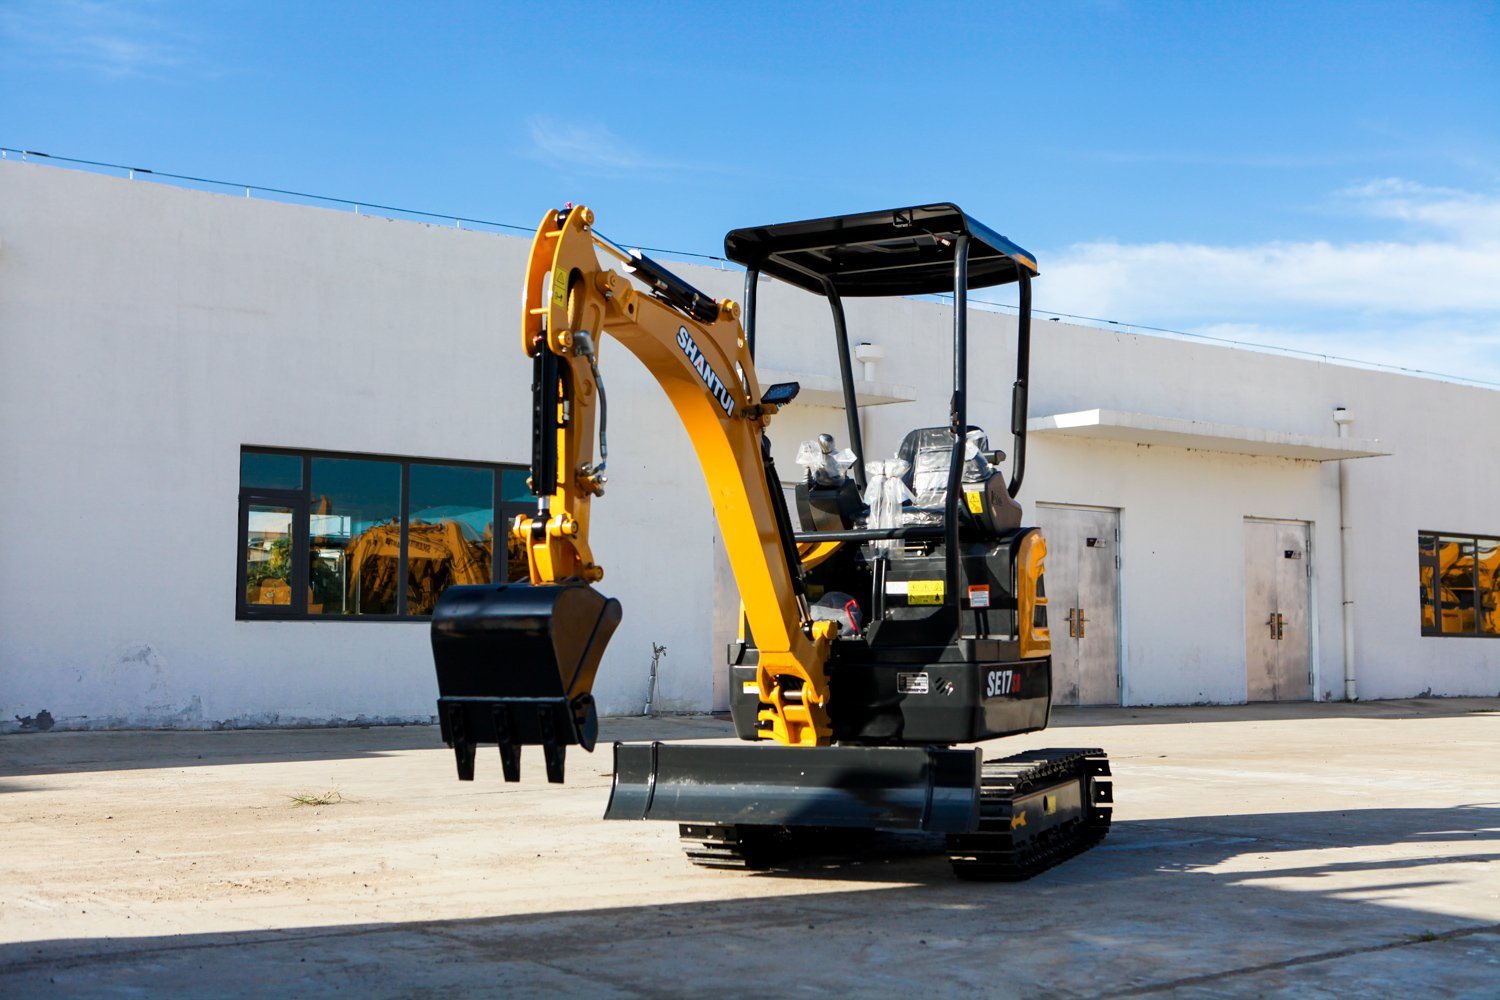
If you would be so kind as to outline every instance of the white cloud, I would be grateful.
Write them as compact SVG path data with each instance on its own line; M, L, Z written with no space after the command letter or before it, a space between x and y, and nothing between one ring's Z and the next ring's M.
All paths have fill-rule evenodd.
M1256 315L1256 310L1296 305L1357 310L1425 314L1435 311L1500 310L1500 243L1465 245L1437 242L1319 243L1274 243L1239 247L1176 243L1143 244L1099 243L1078 245L1050 258L1045 293L1050 302L1067 303L1071 310L1111 316L1152 314L1185 317Z
M531 146L530 155L554 166L602 176L615 176L627 174L656 173L701 169L693 164L652 157L633 147L602 124L582 124L537 116L527 122Z
M109 77L157 77L190 65L196 60L179 28L153 13L151 2L126 3L119 0L20 0L0 10L0 36L15 46L18 53L40 64L67 69L78 69Z
M1429 187L1398 179L1383 179L1339 191L1332 203L1344 211L1393 222L1390 239L1357 242L1291 241L1244 245L1100 242L1080 244L1043 257L1045 277L1037 288L1037 308L1203 332L1231 330L1251 331L1244 339L1425 369L1444 364L1454 374L1500 379L1500 195Z
M1417 225L1467 241L1493 244L1500 241L1500 195L1486 195L1449 188L1430 187L1394 178L1387 178L1347 188L1342 194L1357 209L1371 215Z

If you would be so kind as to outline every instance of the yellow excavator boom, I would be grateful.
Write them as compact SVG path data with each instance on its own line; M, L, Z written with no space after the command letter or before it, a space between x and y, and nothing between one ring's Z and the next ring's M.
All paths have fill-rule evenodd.
M555 415L553 460L532 472L551 478L532 489L547 499L546 515L517 517L512 535L527 548L531 584L546 585L573 578L595 583L605 575L589 545L590 507L605 485L603 454L595 461L606 409L599 371L601 342L606 333L639 359L663 389L689 435L702 468L749 624L760 649L759 685L765 736L787 745L825 745L831 738L825 665L835 624L810 621L800 590L795 552L779 519L779 484L770 480L764 433L777 407L764 399L734 301L697 298L669 301L639 290L625 274L600 264L599 249L627 268L655 280L647 259L619 248L593 231L593 212L582 206L545 215L533 241L527 269L522 322L522 346L542 379L557 382L541 386L546 411Z

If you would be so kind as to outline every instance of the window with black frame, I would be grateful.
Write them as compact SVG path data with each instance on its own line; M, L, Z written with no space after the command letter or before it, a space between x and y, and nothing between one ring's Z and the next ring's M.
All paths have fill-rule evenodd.
M509 542L507 528L517 513L532 510L535 502L525 485L526 470L513 466L246 447L241 450L239 508L240 559L237 571L236 617L323 620L412 620L430 617L438 596L450 585L499 582L525 575L525 554ZM496 559L497 533L504 547Z
M1432 532L1422 532L1418 539L1419 570L1422 634L1429 636L1500 636L1500 538Z

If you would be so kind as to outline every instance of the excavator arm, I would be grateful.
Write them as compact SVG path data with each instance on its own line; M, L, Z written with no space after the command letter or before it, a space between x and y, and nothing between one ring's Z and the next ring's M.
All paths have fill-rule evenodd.
M589 545L590 507L605 490L608 406L599 363L605 333L637 357L660 384L692 441L713 503L749 626L760 650L758 674L760 735L788 746L821 746L831 742L828 679L824 670L836 624L810 620L801 587L800 562L764 432L789 387L761 389L734 301L710 299L649 258L622 249L593 231L593 212L582 206L546 213L534 238L526 273L521 346L533 365L532 492L540 499L536 515L518 517L510 532L528 553L528 582L448 589L434 612L433 640L442 697L439 704L445 738L458 754L460 777L471 777L474 744L498 742L508 779L518 773L518 746L537 742L546 746L549 776L561 780L562 747L571 741L592 747L592 686L603 648L619 617L618 605L591 588L605 576ZM627 273L600 265L601 250ZM627 272L650 289L637 289Z

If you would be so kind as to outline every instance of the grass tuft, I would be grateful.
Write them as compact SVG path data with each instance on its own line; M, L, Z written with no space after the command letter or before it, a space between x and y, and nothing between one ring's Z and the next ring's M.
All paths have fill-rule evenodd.
M344 798L338 790L332 789L320 794L315 794L308 792L303 792L289 796L294 805L301 806L318 806L338 804L343 802Z

